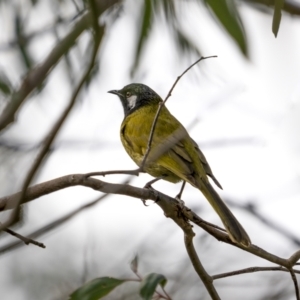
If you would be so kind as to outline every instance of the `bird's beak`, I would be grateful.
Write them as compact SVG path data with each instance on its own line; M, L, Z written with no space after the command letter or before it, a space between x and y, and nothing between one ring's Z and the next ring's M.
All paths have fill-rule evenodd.
M114 94L118 96L122 96L122 94L117 90L111 90L107 92L113 94Z

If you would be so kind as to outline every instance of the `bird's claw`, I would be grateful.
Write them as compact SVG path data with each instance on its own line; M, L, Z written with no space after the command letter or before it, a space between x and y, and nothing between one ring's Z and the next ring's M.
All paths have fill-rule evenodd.
M152 191L155 195L155 199L156 198L154 201L154 203L157 203L159 200L158 194L156 190L152 187L152 184L156 181L158 180L152 180L148 182L147 182L144 187L144 189L148 189ZM150 206L146 204L146 199L141 199L141 200L145 206Z
M178 202L180 209L182 209L182 211L185 207L185 203L181 198L180 200L180 195L177 195L175 198Z

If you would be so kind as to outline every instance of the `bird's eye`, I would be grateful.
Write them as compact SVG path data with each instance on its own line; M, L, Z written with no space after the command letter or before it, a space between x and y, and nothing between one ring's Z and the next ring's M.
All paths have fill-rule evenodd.
M126 92L126 98L132 97L130 96L133 95L129 92Z

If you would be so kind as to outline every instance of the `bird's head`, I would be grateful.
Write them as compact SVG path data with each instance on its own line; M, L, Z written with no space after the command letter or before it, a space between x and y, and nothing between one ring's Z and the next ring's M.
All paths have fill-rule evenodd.
M126 116L141 107L147 105L152 105L158 103L162 100L158 94L146 85L137 83L126 85L123 89L119 90L112 90L107 92L119 96L123 106L125 115Z

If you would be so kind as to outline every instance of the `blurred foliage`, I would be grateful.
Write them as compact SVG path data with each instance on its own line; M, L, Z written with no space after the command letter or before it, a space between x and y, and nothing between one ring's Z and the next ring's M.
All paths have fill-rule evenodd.
M13 82L21 81L25 74L43 62L35 59L33 43L43 42L42 37L48 35L54 38L56 44L60 44L60 38L64 36L65 32L71 31L77 20L86 12L87 2L82 0L52 0L52 22L40 28L33 28L29 26L30 17L38 15L32 13L44 1L32 0L0 0L0 10L10 10L12 18L8 27L13 28L8 39L0 45L0 51L15 51L21 59L22 65L18 66L17 71L19 78L12 80L11 69L14 65L0 71L0 95L8 98L17 87L13 87ZM145 0L138 3L131 1L140 12L139 14L132 14L137 27L136 34L137 34L131 70L133 75L140 65L143 52L148 46L149 38L155 25L163 20L167 27L169 35L173 40L180 55L185 56L190 55L201 56L201 40L197 45L186 32L183 27L184 20L182 16L181 6L188 5L189 1L163 0ZM277 36L279 31L282 13L288 13L296 17L300 16L300 3L293 1L283 0L194 0L200 9L209 15L219 26L222 32L235 43L242 55L247 59L249 46L247 36L247 30L243 24L243 19L240 13L242 5L247 4L265 13L273 14L273 23L270 32ZM103 277L94 280L83 286L72 294L72 299L83 299L82 295L92 294L91 299L97 299L107 294L125 281L107 277ZM68 49L64 54L65 72L71 87L73 87L78 71L82 69L84 63L84 59L87 55L86 51L82 51L80 43L76 41L73 45L72 52ZM150 299L158 285L166 285L166 278L162 275L153 273L144 278L141 288L141 294L144 299ZM124 13L124 8L130 1L120 1L120 5L112 7L103 15L103 20L112 27ZM0 144L1 150L9 148L14 153L22 151L26 152L37 149L40 144L20 143L1 139ZM100 71L101 57L100 55L86 83L86 88ZM272 296L264 297L264 299L277 299L286 297L281 289ZM182 270L177 275L181 283L185 280L193 287L194 283L189 281ZM73 6L72 14L67 15L65 11L65 5ZM137 272L138 259L132 262L132 270ZM190 262L186 261L182 268L188 268ZM34 90L40 92L41 85L37 85ZM74 60L74 48L78 54ZM205 26L200 29L205 31ZM79 60L82 64L78 67ZM51 67L56 68L56 63ZM109 37L109 29L106 33ZM9 103L9 99L3 103ZM7 159L3 155L3 160Z
M140 295L142 299L147 300L151 300L157 292L156 288L160 285L163 289L167 282L167 279L163 275L155 273L151 273L143 278L133 279L126 279L122 280L110 277L104 277L98 278L86 283L70 295L70 300L97 300L102 298L108 294L121 284L128 282L133 281L133 282L140 281ZM165 296L164 299L168 299Z
M165 287L167 280L164 275L159 274L155 273L150 273L152 274L149 274L142 280L140 290L140 295L143 299L147 300L151 300L155 292L155 291L159 284L161 287Z
M205 11L219 24L221 29L234 41L243 55L248 59L248 49L247 32L243 25L243 21L239 12L240 6L244 3L251 5L255 8L265 12L272 12L269 10L274 8L272 30L276 37L279 30L281 19L281 11L285 11L296 16L300 14L300 4L292 1L274 0L197 0L200 9ZM185 5L184 1L156 0L143 0L136 7L140 9L140 17L136 19L138 36L135 48L134 60L132 64L131 75L135 72L140 63L140 59L153 28L154 23L164 18L169 29L169 33L176 45L180 55L188 55L195 54L200 57L201 49L201 45L196 45L185 32L182 27L182 19L180 5ZM20 5L17 1L7 1L3 0L0 2L12 7L11 8L14 14L14 35L11 41L6 45L0 45L0 49L7 50L10 48L16 48L19 52L24 67L24 71L32 69L35 63L33 59L33 54L30 48L31 41L34 37L44 33L53 34L58 40L57 29L71 25L86 9L86 1L81 1L71 0L76 12L74 16L65 21L63 17L63 7L68 1L64 1L58 0L52 1L54 22L52 25L34 32L28 33L27 26L28 12L25 16L22 12ZM72 69L68 53L65 53L66 71L69 77L72 77ZM122 17L122 11L118 10L118 13L114 12L110 17L112 22L116 21L119 17ZM39 5L41 1L33 0L27 0L28 5L32 5L32 10ZM0 90L5 93L9 93L7 87L0 79ZM94 71L91 77L97 74L99 69ZM121 6L126 4L129 1L122 1ZM70 83L74 82L73 78L70 78ZM76 43L73 47L77 47Z
M273 17L272 30L276 38L278 33L281 20L281 16L282 14L281 12L283 8L284 4L284 0L275 0L274 14Z
M216 0L205 0L205 4L210 8L213 13L215 18L221 23L223 27L226 31L237 44L241 52L247 57L248 51L248 47L244 30L241 19L239 15L238 10L236 5L236 1Z
M99 278L92 280L93 281L87 283L70 295L70 300L97 300L102 298L112 291L115 288L121 284L124 283L124 280L121 280L110 277L101 277L103 278Z

